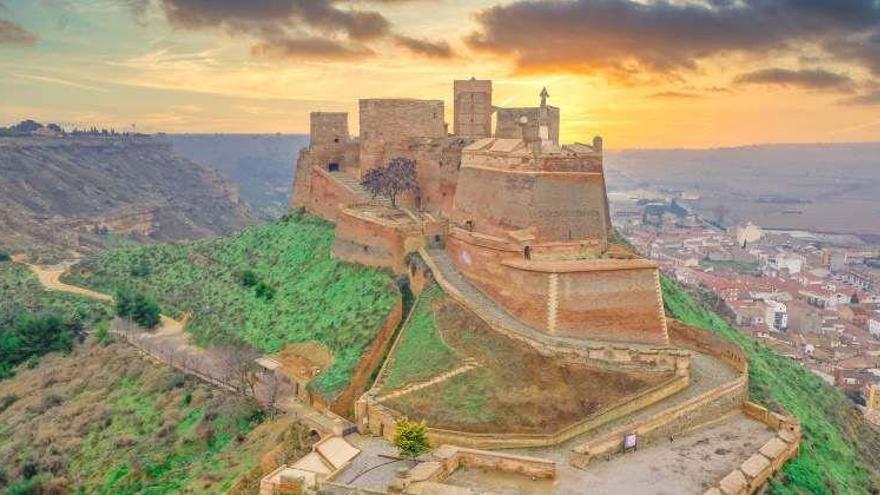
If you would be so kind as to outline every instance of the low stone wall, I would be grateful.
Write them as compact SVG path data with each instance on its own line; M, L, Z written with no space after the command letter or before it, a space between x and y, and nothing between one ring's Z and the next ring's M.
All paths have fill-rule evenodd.
M339 212L350 205L359 201L356 193L332 177L330 173L318 167L313 167L309 173L307 200L299 199L308 210L318 216L331 221L335 221Z
M406 253L405 242L408 233L406 228L414 226L403 225L348 208L341 211L336 218L335 238L332 254L334 258L353 263L389 269L397 274L406 273L407 268L405 258ZM412 234L420 238L420 230L417 226Z
M667 323L670 339L674 344L716 356L741 373L747 373L748 367L748 360L744 352L740 347L718 335L702 329L688 325L676 319L667 318Z
M552 479L556 477L556 462L544 459L472 449L449 445L442 445L432 453L432 460L420 463L394 480L389 487L388 495L397 495L421 493L430 486L430 493L438 495L470 493L474 493L471 489L442 484L453 472L461 467L481 468L499 472L516 474L531 478Z
M434 445L445 444L452 444L470 448L493 449L537 447L553 446L600 427L605 424L644 408L680 391L688 386L688 376L676 376L668 381L621 401L616 405L592 415L552 433L545 434L535 433L476 433L432 428L428 428L429 438ZM392 442L397 418L403 416L399 412L389 408L378 402L373 394L367 394L359 401L356 413L358 426L363 432L384 437Z
M748 361L741 348L717 335L701 329L687 325L677 320L669 319L668 325L670 338L675 344L715 356L739 372L740 376L727 383L690 400L633 423L623 426L577 446L571 452L570 461L573 466L583 468L597 458L606 458L622 452L624 435L634 433L638 435L640 443L644 444L686 431L741 407L748 398Z
M735 380L676 406L662 411L654 415L612 430L579 445L572 449L570 456L570 464L582 469L598 458L607 458L623 452L623 439L625 435L634 433L638 435L640 444L643 445L686 431L739 408L748 395L748 380L746 376L740 376Z
M373 342L363 355L356 369L348 386L337 396L329 404L312 393L312 403L317 407L324 407L337 414L348 417L352 417L355 402L368 388L372 375L382 363L382 358L391 343L394 332L402 319L403 307L402 298L398 295L397 301L376 336Z
M764 423L777 431L777 435L765 443L758 451L730 473L720 480L716 485L705 491L703 495L746 495L758 492L779 469L790 459L797 455L802 437L801 425L797 418L792 416L786 416L772 412L757 404L750 402L745 402L743 406L744 411L747 415Z

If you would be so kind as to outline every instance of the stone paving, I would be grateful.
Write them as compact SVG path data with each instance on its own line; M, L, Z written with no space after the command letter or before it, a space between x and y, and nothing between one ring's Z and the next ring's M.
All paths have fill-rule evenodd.
M775 436L775 431L738 411L731 416L678 437L672 442L658 442L632 453L618 456L608 461L597 461L583 470L572 467L566 463L557 464L557 479L553 481L533 481L527 478L472 469L456 471L445 483L479 488L501 495L575 494L606 495L663 495L700 494L751 456L767 441Z

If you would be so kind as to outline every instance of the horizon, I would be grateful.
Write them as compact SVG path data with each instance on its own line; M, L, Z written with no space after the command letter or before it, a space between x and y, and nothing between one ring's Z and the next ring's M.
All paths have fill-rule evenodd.
M322 0L309 10L291 1L209 2L186 0L86 0L74 4L1 0L0 5L0 89L9 102L0 109L0 120L33 119L86 127L131 128L153 133L305 133L310 111L348 111L354 128L358 97L443 98L450 123L452 80L473 77L493 80L496 106L533 106L542 87L548 87L551 104L562 109L562 141L586 141L600 134L612 149L706 149L782 143L833 143L870 142L879 140L880 76L880 6L868 0L833 6L707 2L682 2L485 0L438 2L427 0L353 2Z

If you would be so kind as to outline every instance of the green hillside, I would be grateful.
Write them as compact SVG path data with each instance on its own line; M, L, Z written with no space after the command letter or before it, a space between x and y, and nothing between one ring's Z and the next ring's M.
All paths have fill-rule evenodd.
M0 382L0 494L45 494L60 493L121 495L130 494L223 493L240 480L242 484L251 486L262 472L260 465L266 453L274 449L278 455L269 461L275 463L302 455L309 447L308 430L283 417L271 422L247 400L189 378L165 366L158 366L140 356L137 350L124 344L85 344L68 355L50 354L36 368L20 370L15 378ZM252 487L247 493L257 493Z
M278 352L287 344L314 341L324 344L334 355L334 363L309 385L320 393L331 397L346 387L356 365L399 296L390 273L340 262L330 257L334 234L332 224L308 215L294 214L287 219L261 226L250 227L229 238L128 248L104 253L84 263L68 277L68 282L111 293L122 287L134 289L158 300L163 311L178 317L188 314L193 318L187 329L201 346L242 342L264 352Z
M0 380L13 375L13 368L24 363L31 367L36 365L43 354L53 351L71 351L76 340L82 336L84 332L111 315L109 305L86 298L69 294L44 290L36 277L25 265L6 261L0 263Z
M877 484L880 471L880 433L868 427L855 407L841 392L795 362L778 354L736 330L706 304L700 294L688 290L665 276L662 281L665 306L668 314L689 324L713 331L741 346L748 355L751 399L773 409L796 415L802 422L804 436L799 456L788 463L772 482L771 492L775 494L868 494Z

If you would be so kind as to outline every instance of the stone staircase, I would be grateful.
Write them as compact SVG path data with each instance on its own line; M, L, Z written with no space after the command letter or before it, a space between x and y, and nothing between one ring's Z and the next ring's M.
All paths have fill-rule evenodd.
M343 185L354 192L359 199L358 203L363 204L367 204L377 206L391 207L390 199L380 196L373 197L371 193L364 188L356 177L340 172L330 172L330 176Z

